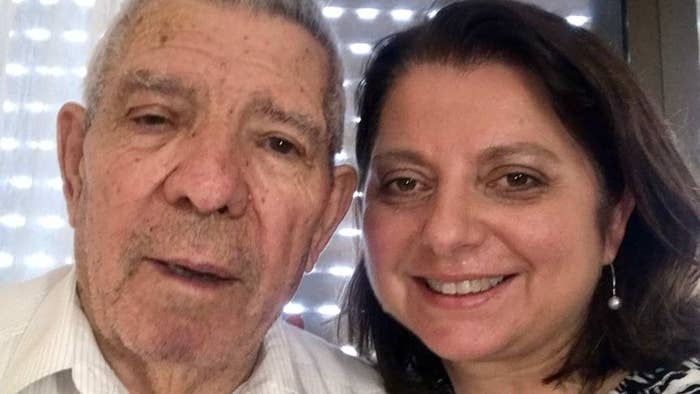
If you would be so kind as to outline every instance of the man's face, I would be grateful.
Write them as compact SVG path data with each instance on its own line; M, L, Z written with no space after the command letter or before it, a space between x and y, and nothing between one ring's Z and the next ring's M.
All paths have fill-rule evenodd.
M234 357L253 357L264 333L295 290L305 268L310 268L348 205L355 177L350 169L329 167L328 136L321 106L328 73L327 57L320 44L300 26L286 20L238 8L220 8L194 1L155 2L143 14L125 43L125 52L109 76L93 124L85 134L74 130L80 119L80 109L66 107L59 116L60 153L71 222L75 228L76 261L81 302L100 342L122 349L141 358L191 363L203 366L221 364Z

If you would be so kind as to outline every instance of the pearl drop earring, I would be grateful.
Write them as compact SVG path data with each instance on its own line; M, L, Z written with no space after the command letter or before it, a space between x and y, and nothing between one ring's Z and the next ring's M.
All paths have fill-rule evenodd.
M622 305L622 299L616 295L616 277L613 263L610 263L609 268L610 266L612 281L612 296L608 300L608 308L614 311L620 309Z

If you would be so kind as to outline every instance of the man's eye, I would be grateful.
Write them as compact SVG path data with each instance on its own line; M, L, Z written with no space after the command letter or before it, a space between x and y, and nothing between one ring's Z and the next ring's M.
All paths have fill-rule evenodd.
M133 119L136 124L144 126L159 126L164 125L168 123L168 119L163 116L155 114L147 114L136 117Z
M286 155L292 153L299 154L299 151L295 145L289 141L285 139L277 137L270 137L267 142L268 146L273 150L279 153Z

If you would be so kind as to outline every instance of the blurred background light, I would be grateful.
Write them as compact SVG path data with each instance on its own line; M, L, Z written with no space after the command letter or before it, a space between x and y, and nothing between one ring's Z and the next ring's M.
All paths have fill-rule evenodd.
M390 12L391 17L396 21L400 22L404 22L409 21L413 18L414 13L415 12L409 9L395 9Z
M34 102L29 102L25 104L24 105L24 109L32 113L38 113L47 111L49 108L49 106L42 102L36 101Z
M9 137L2 137L4 138L0 138L0 150L7 151L9 151L17 149L19 145L19 141L17 139Z
M342 228L338 230L338 234L342 236L349 237L356 237L362 235L362 230L355 228L345 227L347 228Z
M316 311L320 314L327 317L333 317L338 315L341 311L339 307L337 305L333 304L325 304L320 306L319 306Z
M283 311L284 313L289 314L301 314L305 312L306 312L306 308L301 304L293 302L289 302L284 306Z
M354 271L354 267L342 265L337 265L329 268L328 271L331 274L335 276L342 277L351 277Z
M75 4L81 7L89 8L94 6L95 2L95 0L73 0Z
M24 35L29 39L35 41L48 41L51 37L51 33L49 30L42 28L32 28L24 31Z
M14 112L18 111L19 107L17 103L6 100L3 103L3 112L8 113Z
M14 76L21 76L26 74L30 71L29 70L28 68L20 64L14 63L9 63L5 65L5 72L7 75Z
M7 268L13 265L14 259L14 258L11 254L6 252L0 251L0 268Z
M55 265L55 259L51 256L43 252L39 252L26 256L24 259L24 264L29 267L34 268L43 268L50 267Z
M33 150L50 151L55 150L56 144L54 140L44 139L42 140L31 140L27 141L27 147Z
M23 227L26 222L26 218L22 215L15 213L11 213L13 214L8 214L0 216L0 225L11 228L16 228Z
M570 15L566 17L567 22L572 25L580 27L585 25L585 24L589 22L590 18L586 16L580 15Z
M63 39L69 42L76 43L84 43L86 42L88 37L87 32L86 32L82 30L66 30L68 31L64 31L62 35Z
M345 345L341 346L341 351L344 353L353 357L358 357L358 353L355 347L354 347L350 345Z
M49 66L36 66L35 68L35 72L40 75L45 76L49 76L58 77L62 76L66 74L66 72L65 68L58 66L51 67Z
M376 19L380 11L379 9L373 8L359 8L355 10L357 17L363 20L372 20Z
M10 177L7 181L7 183L14 187L18 189L28 189L32 187L33 182L32 177L24 175L18 175Z
M326 18L335 19L339 18L343 15L345 11L344 9L340 7L327 6L322 9L323 14Z
M348 47L353 54L360 55L365 55L370 54L372 50L372 46L370 44L366 43L351 43Z

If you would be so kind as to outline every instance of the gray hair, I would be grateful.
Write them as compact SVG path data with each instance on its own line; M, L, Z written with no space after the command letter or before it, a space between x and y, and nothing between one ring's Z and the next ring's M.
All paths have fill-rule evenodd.
M255 11L285 18L298 24L311 34L324 48L328 56L329 72L323 99L323 110L330 141L329 147L331 153L341 151L343 140L345 101L343 87L343 70L333 34L314 0L204 0L218 6L243 6ZM90 60L84 84L83 97L87 110L85 129L89 128L100 105L107 76L118 62L125 49L124 44L144 8L153 0L127 0L123 5L120 12L111 24L98 44Z

